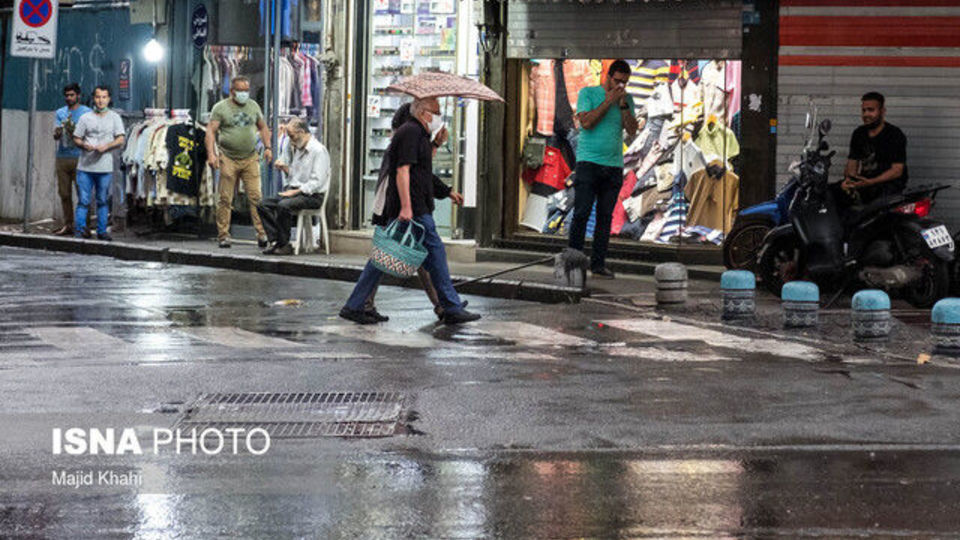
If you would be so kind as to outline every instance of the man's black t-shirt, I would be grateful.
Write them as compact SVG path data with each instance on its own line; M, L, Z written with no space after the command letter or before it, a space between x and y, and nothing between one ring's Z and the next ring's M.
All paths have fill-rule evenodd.
M432 167L432 151L429 133L418 120L412 119L399 128L394 134L389 147L391 168L388 190L383 215L388 221L398 217L400 210L400 203L396 180L396 170L405 165L410 165L410 195L413 215L418 216L432 213L435 207L434 200L434 187Z
M906 138L902 131L894 125L887 123L879 134L875 137L870 137L868 126L860 126L852 134L850 145L849 159L860 161L860 175L868 179L876 177L890 169L893 163L904 163L903 173L900 178L880 184L858 189L862 202L868 202L881 196L902 193L909 179L906 164Z

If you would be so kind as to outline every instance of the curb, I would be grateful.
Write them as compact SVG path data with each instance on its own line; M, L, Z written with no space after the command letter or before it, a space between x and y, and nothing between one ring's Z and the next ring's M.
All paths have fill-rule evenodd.
M364 267L350 264L338 264L269 259L255 256L204 253L189 250L153 247L119 242L104 242L93 240L66 238L20 233L0 233L0 246L12 247L111 257L122 260L156 262L275 274L311 278L356 282ZM579 303L582 298L589 296L589 291L543 283L498 279L494 278L465 285L457 289L460 293L487 297L529 301L549 304L568 303ZM385 275L382 284L410 288L421 288L419 280L415 278L402 279ZM450 276L454 284L474 278L470 276Z

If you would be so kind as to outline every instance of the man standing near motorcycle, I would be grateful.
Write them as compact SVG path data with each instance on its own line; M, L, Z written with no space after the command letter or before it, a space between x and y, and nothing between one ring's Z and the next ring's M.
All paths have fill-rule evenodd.
M851 138L850 147L842 188L849 194L857 193L861 204L866 204L882 196L900 194L906 186L908 178L906 162L906 138L903 132L895 126L885 122L885 97L877 92L870 92L862 96L861 112L863 124L854 131Z

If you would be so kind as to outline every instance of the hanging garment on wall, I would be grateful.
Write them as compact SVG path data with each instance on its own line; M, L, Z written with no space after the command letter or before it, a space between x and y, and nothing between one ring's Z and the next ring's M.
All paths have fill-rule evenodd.
M679 79L670 84L671 96L673 100L674 109L674 116L672 124L680 123L685 124L696 122L703 116L703 91L701 85L691 80Z
M669 82L669 63L665 60L626 60L631 67L631 77L627 87L627 92L631 94L634 98L636 103L641 104L645 102L652 94L656 85Z
M556 78L554 74L554 60L542 60L531 69L530 83L536 109L536 119L535 129L538 134L553 135L556 112ZM593 86L597 84L588 60L565 60L562 65L566 93L571 110L575 111L578 93L584 87Z
M736 157L740 154L740 146L735 135L732 130L724 126L718 122L713 123L706 123L700 131L696 139L696 144L709 162L716 159L728 161Z
M666 83L661 83L656 86L651 94L647 99L645 103L646 112L649 119L660 117L669 117L673 115L675 107L670 92L670 86Z
M680 78L686 78L695 83L699 83L701 79L699 65L696 61L680 60L671 60L669 71L669 80L671 83Z
M543 164L540 168L532 170L526 170L523 175L524 180L530 183L537 183L546 185L556 190L561 190L565 189L565 181L572 171L567 164L558 148L547 146L544 152Z
M179 124L168 127L165 139L167 153L170 157L166 170L167 176L167 188L171 191L196 198L199 193L200 183L207 166L207 154L205 144L205 131L188 124Z
M624 223L627 222L627 213L623 205L624 201L630 198L637 181L636 175L631 171L626 173L613 212L611 224L611 234L615 235L619 233Z
M730 63L723 60L710 60L703 69L701 83L703 87L704 117L708 123L712 119L724 125L729 125L728 114L729 98L732 94L733 88L728 87L728 80L725 73Z
M741 110L742 88L742 61L738 60L736 61L727 61L725 74L726 78L726 87L728 92L727 111L727 126L734 126L734 118Z
M656 240L659 243L670 243L674 238L678 238L681 231L686 225L689 206L682 193L676 193L671 200L669 205L664 215L664 224ZM686 179L682 179L677 183L684 183Z
M719 161L714 163L707 169L698 172L691 177L685 188L685 195L690 200L691 208L688 218L689 225L700 225L713 229L717 229L727 233L732 226L739 206L739 177L731 171L716 168L712 165L720 165ZM711 175L711 171L719 174Z

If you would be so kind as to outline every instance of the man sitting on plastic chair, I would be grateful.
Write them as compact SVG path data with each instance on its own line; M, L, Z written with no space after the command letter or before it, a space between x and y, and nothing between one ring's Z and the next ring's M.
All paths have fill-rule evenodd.
M276 160L275 167L286 174L287 179L282 191L277 196L263 200L258 210L271 244L263 253L277 255L290 255L295 251L290 243L290 231L297 214L300 210L321 208L329 186L330 162L328 151L319 141L310 134L308 126L304 119L294 118L284 128L289 138L288 150Z

